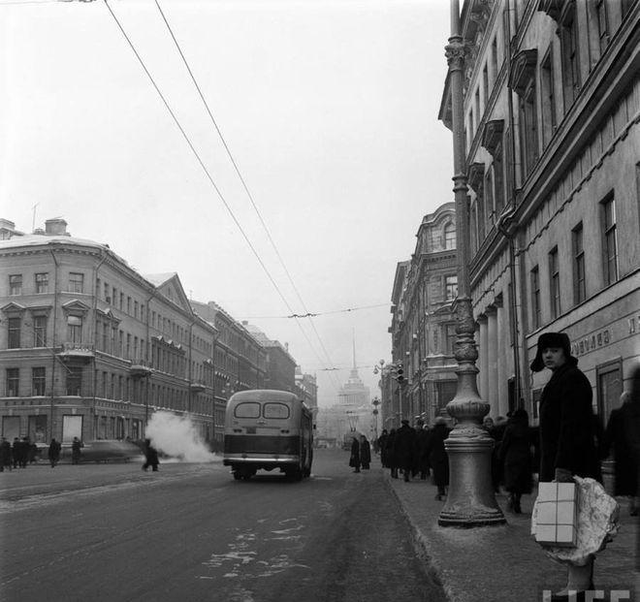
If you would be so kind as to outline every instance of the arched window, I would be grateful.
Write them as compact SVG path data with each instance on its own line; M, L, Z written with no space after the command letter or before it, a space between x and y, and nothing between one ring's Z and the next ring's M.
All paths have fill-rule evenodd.
M456 249L456 231L455 227L452 223L448 223L444 229L444 241L445 249Z

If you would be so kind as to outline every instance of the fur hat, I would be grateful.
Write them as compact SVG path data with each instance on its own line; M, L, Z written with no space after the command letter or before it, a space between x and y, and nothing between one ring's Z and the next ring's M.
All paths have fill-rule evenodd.
M543 349L552 348L562 348L568 361L572 357L571 354L570 340L567 334L563 333L549 332L541 335L538 339L536 356L530 367L533 372L541 372L544 368L544 363L542 357Z

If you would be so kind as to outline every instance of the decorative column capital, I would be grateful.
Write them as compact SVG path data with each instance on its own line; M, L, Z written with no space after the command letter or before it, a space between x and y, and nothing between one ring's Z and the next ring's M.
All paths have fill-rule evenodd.
M467 53L467 48L461 36L454 36L449 39L449 43L445 47L445 54L450 71L457 71L455 70L463 71L464 69L465 58Z

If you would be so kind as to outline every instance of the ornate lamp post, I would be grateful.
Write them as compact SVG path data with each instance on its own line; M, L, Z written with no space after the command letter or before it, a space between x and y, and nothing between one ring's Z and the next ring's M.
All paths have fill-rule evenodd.
M460 32L460 19L459 0L451 0L451 36L445 49L449 69L451 94L454 161L454 188L456 212L458 295L455 305L457 321L456 330L455 357L458 364L458 379L456 396L447 405L447 412L456 420L456 424L445 444L450 464L450 485L447 500L438 519L439 525L465 527L504 524L506 520L496 501L491 480L490 461L493 441L481 424L482 419L489 411L489 404L480 398L476 382L477 369L475 363L478 355L474 338L475 329L470 294L468 208L463 105L463 79L465 56L464 42Z

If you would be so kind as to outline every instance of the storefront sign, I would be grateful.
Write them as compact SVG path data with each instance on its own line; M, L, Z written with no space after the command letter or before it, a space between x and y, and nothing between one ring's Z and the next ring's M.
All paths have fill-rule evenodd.
M609 345L613 340L609 329L604 329L586 337L580 339L572 344L572 355L578 357L596 349Z

